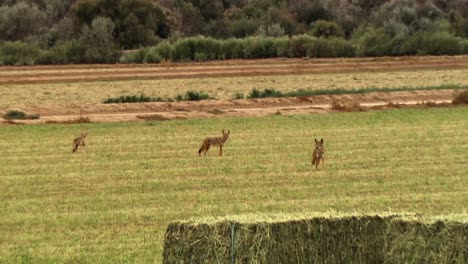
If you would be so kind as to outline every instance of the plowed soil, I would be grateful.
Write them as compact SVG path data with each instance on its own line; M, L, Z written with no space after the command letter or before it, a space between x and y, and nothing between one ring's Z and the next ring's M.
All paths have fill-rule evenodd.
M427 57L391 57L369 58L335 59L286 59L240 60L220 61L200 63L173 64L169 63L155 64L121 65L76 65L52 66L0 67L0 84L37 83L64 82L107 80L154 79L201 77L242 76L297 74L326 73L372 71L395 71L421 69L468 69L468 56L457 56L437 57L429 56Z

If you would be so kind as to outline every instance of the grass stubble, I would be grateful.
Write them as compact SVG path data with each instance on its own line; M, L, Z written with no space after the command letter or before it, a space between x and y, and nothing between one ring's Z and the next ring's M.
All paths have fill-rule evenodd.
M364 213L369 212L411 212L432 216L466 213L468 201L468 121L468 107L391 110L358 113L335 113L324 115L273 116L260 118L235 118L180 120L161 122L112 123L94 124L9 126L1 128L0 179L0 262L13 263L20 261L47 262L161 262L164 234L170 221L192 218L258 213L279 214L298 214L312 212ZM213 147L204 158L198 158L197 151L203 137L219 135L222 129L230 129L232 134L224 148L224 157L218 158L218 149ZM326 154L325 167L317 170L311 168L312 141L316 137L325 139ZM71 155L71 141L79 129L89 133L86 149L80 149L76 155Z

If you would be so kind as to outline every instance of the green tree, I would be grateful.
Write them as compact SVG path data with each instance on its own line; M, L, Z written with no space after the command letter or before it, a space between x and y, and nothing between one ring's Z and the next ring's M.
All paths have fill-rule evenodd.
M91 23L93 19L100 16L112 18L115 27L113 33L120 45L124 48L136 48L141 46L154 45L158 38L167 38L170 33L170 28L169 23L162 9L154 2L150 0L78 0L75 4L73 9L75 14L78 26Z
M86 62L91 63L106 63L115 62L117 59L119 54L118 53L117 46L115 43L113 35L114 28L114 24L110 18L98 17L92 21L91 26L84 25L80 37L80 42L84 50L84 58Z
M46 14L35 4L29 4L24 2L20 2L11 6L4 5L0 7L0 40L22 40L29 36L37 35L46 30Z
M313 23L312 31L311 29L311 34L317 37L323 37L327 38L332 37L341 37L344 35L342 29L335 23L337 22L321 20L318 20Z

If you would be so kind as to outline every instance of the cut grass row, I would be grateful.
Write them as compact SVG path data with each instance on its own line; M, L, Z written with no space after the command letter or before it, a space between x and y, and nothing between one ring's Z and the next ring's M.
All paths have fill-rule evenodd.
M301 89L316 91L343 89L371 89L377 87L388 87L393 88L406 87L410 88L442 86L448 84L459 86L468 86L468 70L429 70L384 72L367 72L336 74L315 74L247 77L233 77L180 79L87 82L54 83L46 84L34 84L0 85L0 111L19 108L25 111L41 108L86 108L101 104L104 99L122 96L143 94L147 96L158 98L173 98L179 94L184 94L189 90L207 93L212 97L220 99L230 99L236 94L247 95L253 88L262 90L266 88L273 88L285 93Z
M114 123L98 124L10 126L1 128L0 149L0 212L0 262L17 262L30 260L34 262L161 262L164 233L169 222L194 217L255 213L294 213L338 211L343 212L392 212L407 211L428 215L437 215L466 212L468 208L468 142L467 106L452 108L391 110L360 113L338 113L323 115L273 116L262 118L239 118L184 120L160 122ZM217 157L217 149L212 147L206 158L198 158L197 151L203 137L220 134L221 129L231 129L231 135L224 149L224 158ZM318 170L312 169L310 162L313 137L325 138L326 154L325 167ZM88 146L72 156L70 143L79 130L88 130Z

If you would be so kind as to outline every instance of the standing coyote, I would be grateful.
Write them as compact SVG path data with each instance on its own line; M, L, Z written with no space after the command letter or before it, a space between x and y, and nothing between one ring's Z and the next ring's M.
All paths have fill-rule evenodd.
M202 145L199 150L198 152L200 157L203 150L206 157L206 153L212 145L219 145L220 149L219 155L222 156L222 148L224 144L227 140L230 134L230 129L226 134L224 130L222 130L223 137L208 137L203 140Z
M324 164L324 148L323 144L324 142L323 138L319 141L317 141L317 139L315 139L315 143L316 145L312 155L312 165L315 165L316 167L317 168L321 160L322 162L322 167Z
M87 132L85 132L81 131L79 136L74 139L73 142L73 148L72 153L75 153L77 150L79 146L81 146L85 147L85 139L87 135Z

